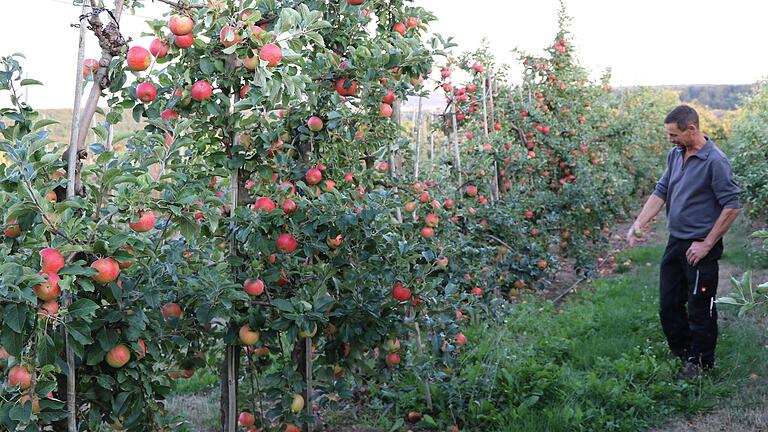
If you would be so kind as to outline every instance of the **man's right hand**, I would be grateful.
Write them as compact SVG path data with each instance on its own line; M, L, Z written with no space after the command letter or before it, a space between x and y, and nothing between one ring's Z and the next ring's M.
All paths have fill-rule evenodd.
M643 234L640 226L636 222L629 228L626 239L629 247L634 247L637 243L638 238L641 238Z

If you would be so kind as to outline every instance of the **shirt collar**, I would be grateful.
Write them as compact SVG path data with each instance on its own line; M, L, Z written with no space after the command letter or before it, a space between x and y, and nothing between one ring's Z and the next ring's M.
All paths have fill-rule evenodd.
M708 158L714 147L714 143L709 136L705 136L706 142L702 149L692 156L705 160ZM682 155L685 151L685 147L679 147L675 149Z

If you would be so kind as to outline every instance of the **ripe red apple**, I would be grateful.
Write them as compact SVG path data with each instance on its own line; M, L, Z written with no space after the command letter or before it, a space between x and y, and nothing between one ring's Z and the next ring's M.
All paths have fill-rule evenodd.
M83 65L84 66L83 71L83 78L86 79L90 75L95 75L99 68L99 62L95 59L90 58L84 60Z
M150 53L156 58L159 59L164 57L168 54L169 46L159 39L155 38L150 44L149 49Z
M140 46L134 46L129 49L127 55L127 64L129 69L133 71L144 71L150 66L152 59L151 53L144 48Z
M411 297L411 290L403 286L401 282L398 281L393 284L392 291L392 297L401 302L406 301Z
M26 390L31 386L32 375L29 370L24 366L18 365L11 368L8 373L8 386L11 387L19 386L20 390Z
M185 49L191 47L194 43L194 35L191 33L181 35L177 35L174 39L174 44L179 48Z
M269 212L275 209L275 204L273 200L267 197L259 197L253 205L253 209L257 210L261 210L267 212Z
M323 129L324 125L322 119L316 116L312 116L307 120L307 125L310 130L314 132L317 132Z
M183 312L180 306L176 303L167 303L161 307L161 313L164 319L172 318L179 319L183 318Z
M472 185L466 187L466 195L470 197L474 197L477 196L478 191L476 186Z
M257 296L261 295L264 291L265 285L263 281L259 279L247 279L244 283L244 291L248 294L253 296Z
M251 330L248 324L244 324L239 331L239 337L242 344L249 346L255 345L259 341L260 337L260 332L258 331Z
M239 94L240 98L243 99L245 98L247 94L250 89L250 87L249 85L245 85L240 89Z
M428 239L432 238L434 235L434 229L429 227L424 227L420 230L420 234L423 238Z
M259 57L263 60L268 62L267 67L273 67L277 65L281 62L282 58L282 52L281 48L277 45L269 43L263 46L259 52Z
M192 98L197 101L201 101L210 98L212 93L212 87L208 81L204 80L197 81L192 87L191 93Z
M41 260L41 272L50 273L57 273L60 269L64 267L65 263L64 257L62 255L57 249L53 248L46 248L39 251L39 253Z
M136 95L138 99L145 103L149 103L153 101L157 96L157 92L156 88L153 83L146 81L139 84L136 89Z
M408 28L414 28L418 26L419 21L418 17L417 17L411 16L413 17L409 17L406 21L406 24Z
M322 174L320 170L316 168L310 168L305 174L305 178L308 184L312 185L316 185L319 184L322 179Z
M473 287L470 292L475 295L479 297L482 297L483 295L483 291L481 288L477 287Z
M420 421L422 417L421 413L420 413L416 411L412 411L407 414L406 419L408 423L414 424Z
M95 261L90 266L98 271L98 273L92 277L96 282L103 283L108 283L117 279L120 272L119 264L113 258L102 258Z
M467 340L466 336L462 333L457 333L459 334L455 335L455 341L458 345L462 345L462 346L466 344Z
M54 299L55 300L50 300L46 301L41 305L38 311L38 315L43 317L50 316L54 316L58 315L59 310L59 306L58 302Z
M330 248L334 249L338 247L342 244L343 240L342 235L338 235L334 238L327 238L326 242Z
M187 16L177 15L173 15L169 21L168 26L173 34L177 36L189 34L192 31L194 24L193 20Z
M282 208L285 214L288 215L292 214L296 211L297 207L297 205L293 200L289 199L285 199L282 204Z
M136 343L140 346L141 350L139 351L140 350L135 351L137 359L140 360L146 356L147 350L145 341L143 339L139 338Z
M298 246L296 241L292 235L287 233L282 233L276 241L276 247L279 252L286 254L295 251Z
M433 214L428 214L425 218L425 225L428 227L432 228L437 227L439 223L439 219L437 215Z
M59 285L60 278L56 273L50 272L40 272L39 274L43 275L46 279L46 282L38 285L33 288L33 291L40 301L47 301L55 299L60 296L61 292Z
M357 89L357 85L356 81L347 79L341 79L336 82L335 88L338 94L342 96L354 96Z
M348 4L351 5L361 5L363 4L365 0L347 0Z
M180 116L179 115L175 110L170 109L166 109L161 112L161 118L167 121L174 120L172 119L176 119Z
M220 32L220 40L225 47L229 47L238 43L242 41L242 37L239 33L237 28L232 26L223 26Z
M284 432L301 432L301 429L298 427L294 425L289 423L290 424L286 424L286 426Z
M129 362L131 357L131 353L128 347L121 343L111 349L106 355L105 359L108 365L114 368L120 368L124 366Z
M255 423L256 418L255 417L252 413L243 411L239 414L238 421L240 425L246 427L250 427L254 425Z
M399 364L401 360L399 354L394 352L387 354L385 361L388 367L393 367Z
M21 226L17 223L17 219L14 218L6 221L6 225L9 226L3 230L4 235L10 238L15 238L19 236L21 232L20 227Z
M530 210L528 210L524 211L524 214L523 214L526 219L533 219L534 217L534 212Z
M454 200L449 198L443 203L443 207L446 209L451 209L454 205L455 204Z
M391 105L385 103L381 103L380 105L379 114L382 117L391 117L393 111Z
M400 22L399 22L394 25L392 30L404 36L407 30L407 29L404 23Z
M382 98L382 102L390 105L394 102L395 98L395 95L393 91L389 89L386 89L386 95Z

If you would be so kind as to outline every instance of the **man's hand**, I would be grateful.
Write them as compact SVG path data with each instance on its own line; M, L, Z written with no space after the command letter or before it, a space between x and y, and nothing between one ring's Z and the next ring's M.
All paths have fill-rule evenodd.
M704 258L708 254L712 247L712 246L707 243L703 241L694 241L691 245L687 251L686 255L688 263L692 266L696 266L700 260Z
M642 237L642 231L640 226L636 222L629 228L626 239L629 247L634 247L637 243L637 239Z

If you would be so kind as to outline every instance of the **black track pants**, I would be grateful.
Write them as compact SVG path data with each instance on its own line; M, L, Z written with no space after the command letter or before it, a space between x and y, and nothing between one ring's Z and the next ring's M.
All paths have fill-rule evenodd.
M706 257L694 266L690 266L686 258L686 252L694 240L684 240L670 237L661 263L660 276L660 316L662 327L667 339L669 347L673 354L685 360L690 360L706 368L714 366L714 356L718 331L717 322L717 312L715 302L718 283L718 261L723 251L722 240L718 241Z

